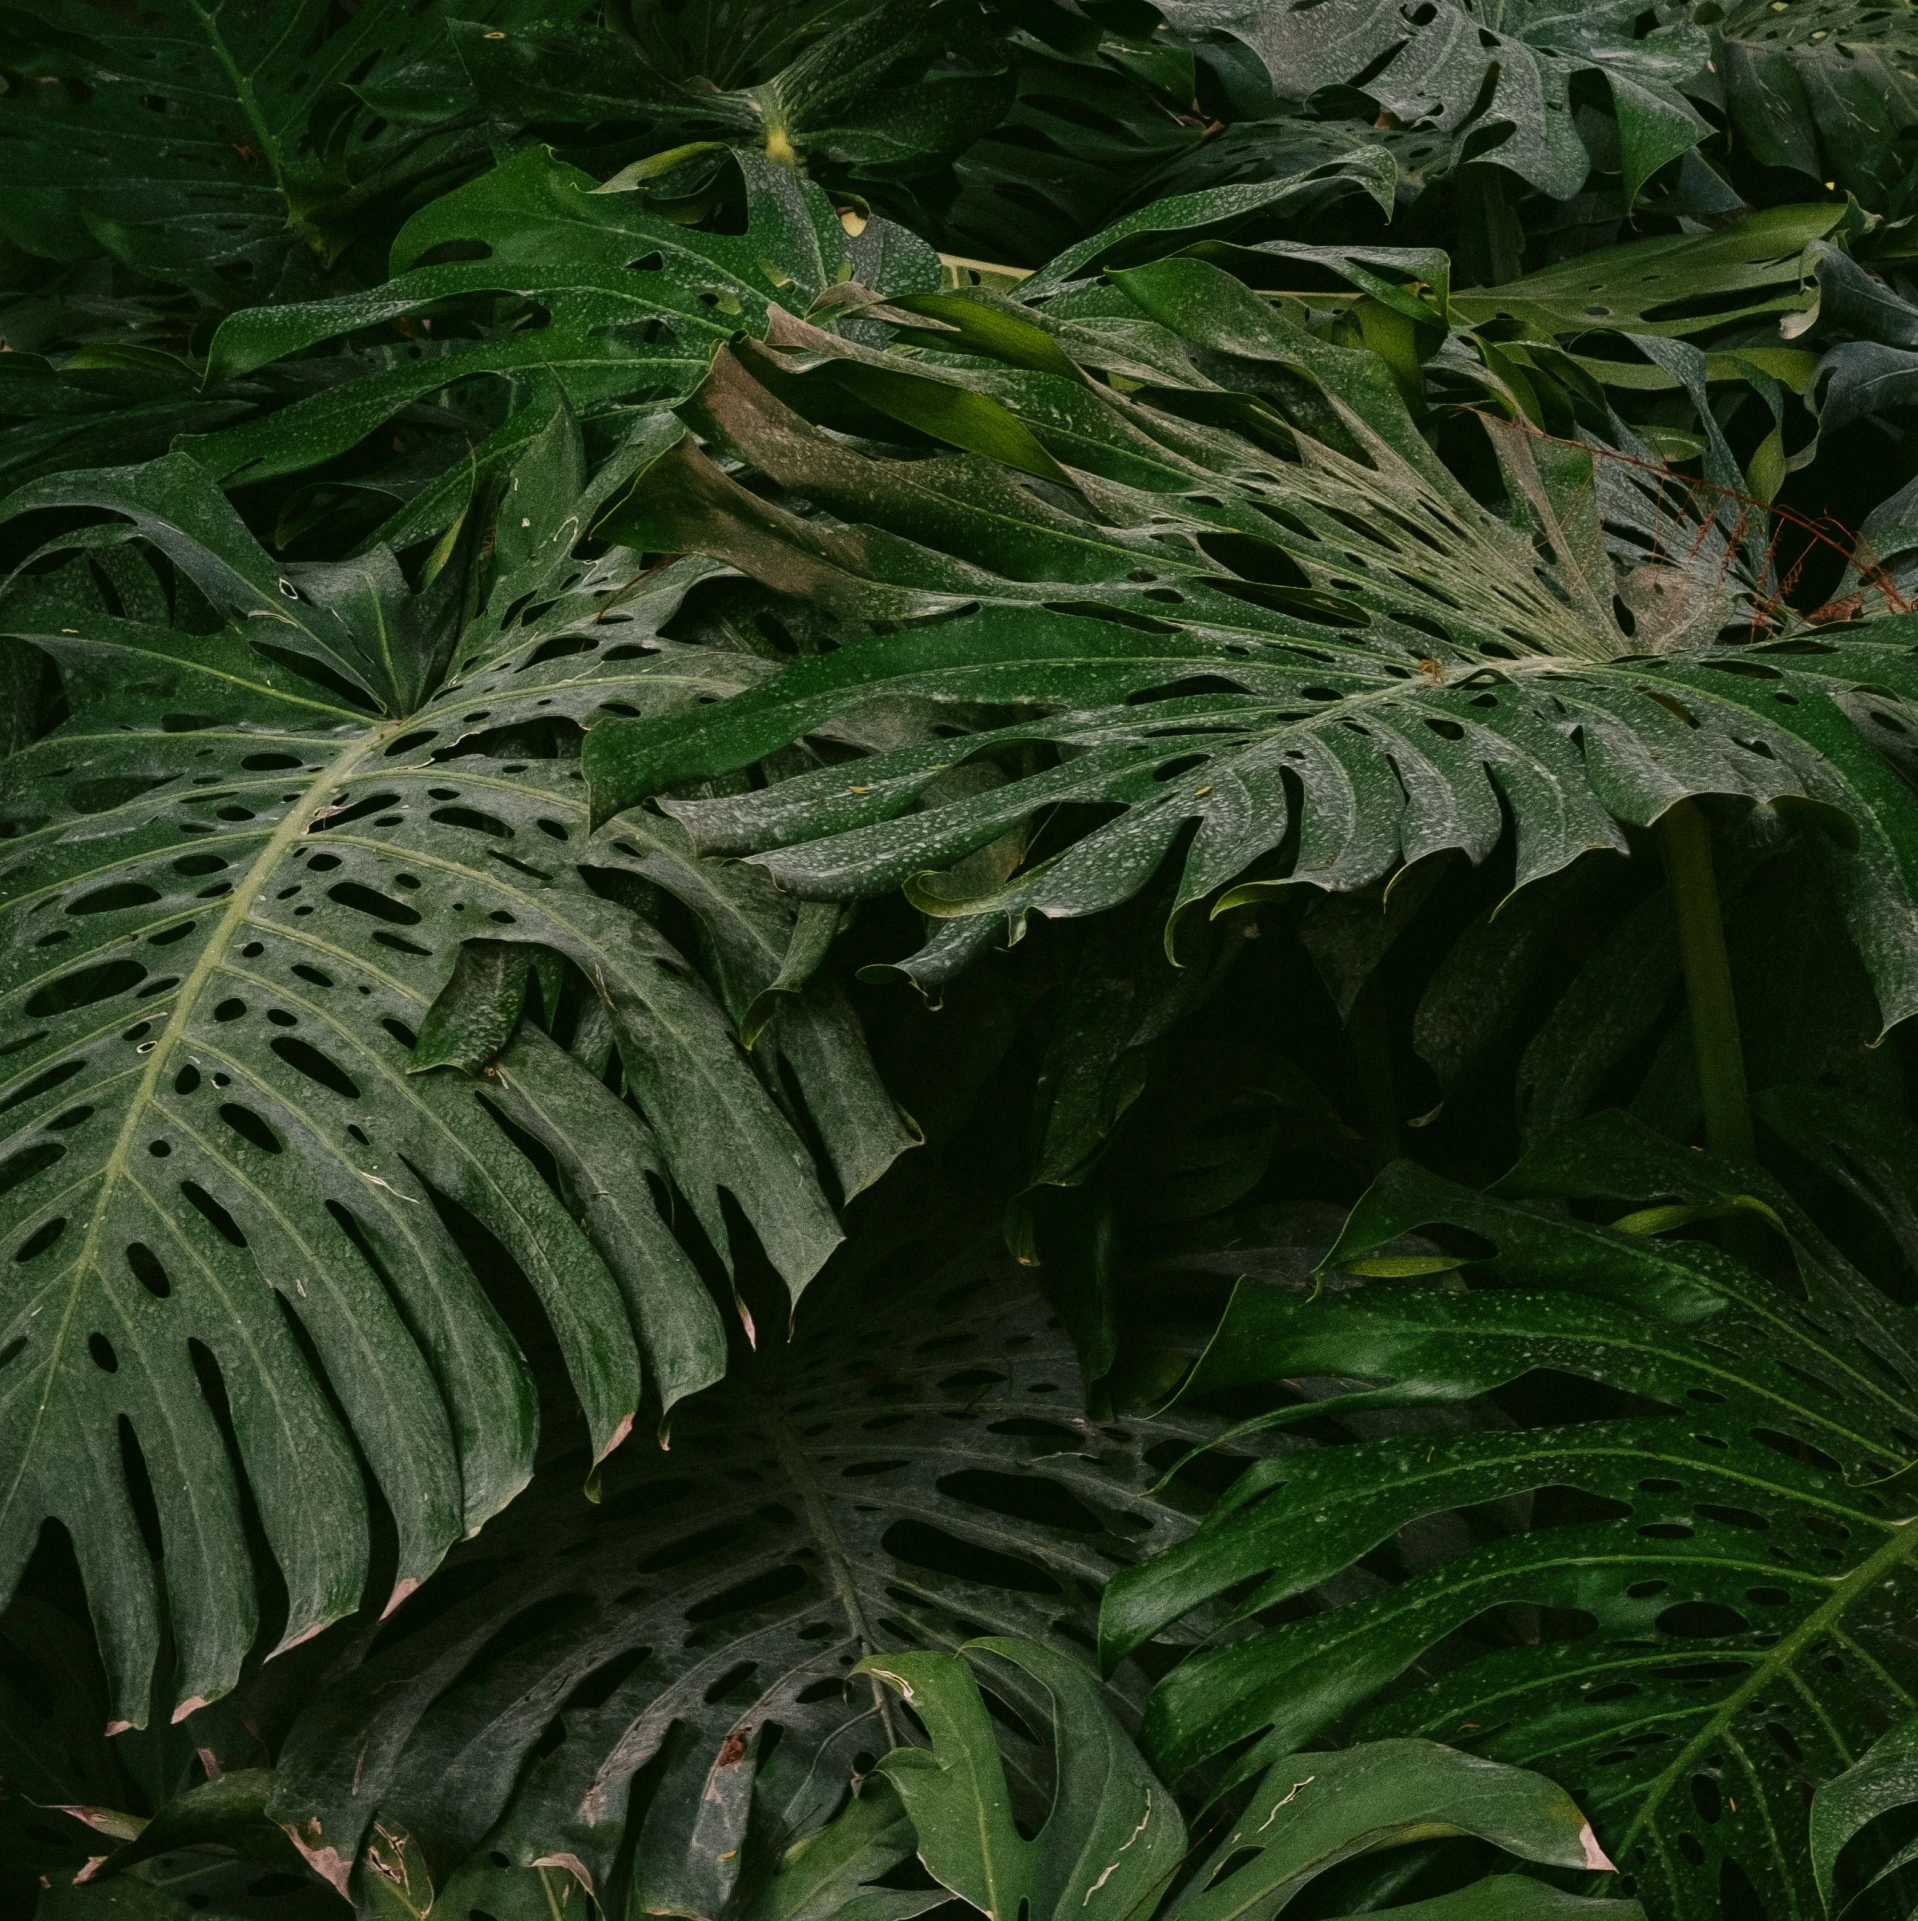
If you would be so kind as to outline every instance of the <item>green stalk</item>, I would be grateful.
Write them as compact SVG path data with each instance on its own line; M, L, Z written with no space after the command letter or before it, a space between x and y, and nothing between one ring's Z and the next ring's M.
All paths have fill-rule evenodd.
M1472 164L1460 168L1455 178L1461 224L1461 254L1469 285L1497 286L1518 278L1520 267L1519 254L1522 238L1507 201L1502 172L1490 165Z
M1692 800L1680 800L1659 819L1658 830L1675 911L1697 1073L1704 1109L1707 1147L1712 1154L1731 1161L1756 1162L1756 1148L1738 1022L1711 855L1710 827Z

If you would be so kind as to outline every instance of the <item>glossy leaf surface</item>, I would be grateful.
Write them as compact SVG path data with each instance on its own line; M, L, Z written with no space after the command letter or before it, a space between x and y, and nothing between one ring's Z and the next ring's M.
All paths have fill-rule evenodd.
M1616 1117L1603 1117L1528 1156L1493 1198L1469 1197L1407 1164L1389 1173L1356 1212L1327 1263L1327 1290L1311 1300L1246 1283L1187 1391L1332 1371L1379 1383L1363 1404L1414 1405L1482 1395L1538 1370L1603 1383L1645 1410L1435 1444L1418 1435L1282 1457L1249 1471L1192 1542L1115 1581L1101 1623L1108 1658L1230 1586L1248 1617L1312 1589L1422 1516L1524 1493L1563 1508L1553 1525L1483 1542L1366 1600L1323 1609L1191 1657L1159 1686L1145 1725L1146 1750L1169 1775L1250 1736L1237 1774L1328 1729L1447 1738L1504 1761L1551 1763L1591 1813L1603 1847L1663 1911L1712 1899L1726 1858L1781 1905L1810 1898L1809 1861L1797 1842L1805 1787L1842 1772L1853 1758L1841 1730L1886 1713L1913 1679L1897 1633L1913 1544L1890 1438L1908 1431L1912 1346L1907 1313L1873 1293L1778 1189L1761 1188L1796 1259L1797 1279L1761 1277L1702 1243L1660 1239L1652 1217L1634 1232L1554 1218L1526 1203L1593 1196L1607 1211L1660 1196L1695 1205L1727 1197L1724 1173ZM1438 1223L1468 1231L1492 1248L1482 1282L1340 1280L1399 1232ZM1450 1671L1368 1711L1367 1702L1448 1637L1513 1605L1560 1611L1566 1635L1548 1648L1481 1652L1458 1640Z
M283 1646L359 1605L367 1563L363 1452L400 1532L395 1603L527 1481L537 1423L526 1365L450 1233L441 1197L481 1222L522 1268L558 1338L598 1455L626 1437L644 1393L638 1333L650 1347L661 1411L724 1370L724 1337L703 1286L659 1213L675 1184L716 1249L729 1248L718 1177L795 1295L840 1237L795 1121L734 1040L725 1006L654 926L594 886L599 874L688 889L671 844L646 836L590 849L576 761L511 749L528 724L589 724L607 705L663 711L743 667L657 635L698 568L642 580L630 554L577 563L569 549L594 500L570 463L522 465L497 553L525 555L464 632L448 629L445 596L409 594L386 551L353 564L276 566L190 459L40 486L13 507L89 506L120 517L8 608L11 628L61 665L73 717L5 766L13 836L6 844L6 1176L5 1569L11 1583L47 1515L65 1522L86 1575L122 1722L140 1720L159 1631L154 1576L128 1505L127 1474L148 1475L157 1501L183 1704L225 1691L257 1626L222 1407L287 1592ZM569 965L600 1009L638 1115L563 1049L530 1034L481 1080L520 1010L468 1052L412 1053L466 941ZM773 1029L849 1193L909 1143L843 1012L795 1000ZM753 890L698 888L692 906L734 950L729 984L739 1012L779 969L781 908ZM494 1117L521 1127L597 1197L576 1220ZM212 617L182 627L137 531ZM605 489L646 452L645 436L595 484Z

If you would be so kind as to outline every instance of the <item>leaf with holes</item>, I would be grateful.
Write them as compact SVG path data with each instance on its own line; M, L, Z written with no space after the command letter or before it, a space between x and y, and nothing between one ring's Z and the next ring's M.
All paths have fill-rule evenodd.
M1548 1763L1590 1813L1600 1842L1658 1914L1710 1913L1727 1862L1779 1913L1816 1903L1802 1837L1805 1794L1850 1765L1849 1730L1898 1713L1918 1674L1901 1627L1912 1602L1910 1495L1896 1468L1917 1449L1912 1313L1879 1297L1765 1176L1728 1171L1613 1114L1538 1148L1488 1197L1399 1163L1359 1206L1326 1263L1326 1290L1313 1299L1244 1284L1186 1391L1327 1373L1360 1379L1351 1406L1406 1406L1476 1397L1541 1370L1605 1385L1619 1411L1564 1421L1542 1403L1534 1424L1435 1443L1418 1434L1282 1457L1247 1472L1194 1539L1112 1583L1100 1626L1108 1660L1230 1589L1247 1634L1187 1659L1159 1684L1144 1726L1145 1749L1168 1777L1248 1740L1232 1766L1240 1777L1325 1732L1439 1738L1508 1763ZM1395 1535L1417 1519L1517 1494L1530 1496L1531 1522L1354 1601L1275 1623L1271 1611L1364 1557L1384 1571ZM1710 1246L1656 1236L1738 1196L1777 1228L1797 1275L1760 1276ZM1414 1227L1472 1237L1461 1281L1353 1282L1372 1252ZM1563 1200L1668 1210L1600 1227L1553 1210ZM1275 1418L1338 1409L1316 1400Z
M1238 424L1285 440L1292 457L1173 409L1191 393L1119 394L1084 377L1056 335L986 307L958 352L904 370L776 312L763 343L722 353L690 414L718 446L827 512L801 519L679 442L615 504L601 531L646 547L692 547L889 628L792 664L736 698L644 727L612 721L590 736L584 762L600 810L739 768L887 701L933 701L955 713L946 735L720 797L661 799L703 852L742 855L803 898L844 901L903 888L926 913L976 927L1100 911L1136 893L1169 857L1181 864L1176 907L1226 907L1296 885L1351 890L1444 850L1483 860L1513 820L1521 885L1625 839L1687 793L1733 793L1765 806L1815 801L1849 845L1832 849L1849 921L1889 1025L1918 1005L1918 822L1909 789L1885 754L1918 727L1911 624L1899 616L1832 633L1795 631L1770 598L1743 518L1728 509L1672 519L1651 463L1493 423L1507 512L1483 508L1429 452L1381 360L1317 342L1210 263L1179 258L1117 273L1109 296L1186 346L1208 402L1238 395ZM1689 381L1704 357L1679 343L1650 342ZM982 872L959 865L995 844L1025 851ZM1646 598L1646 576L1683 584L1664 613ZM918 457L895 457L886 439L922 438ZM975 406L934 405L942 387Z
M909 1725L857 1662L888 1649L951 1649L983 1629L1036 1643L1055 1658L1087 1655L1100 1588L1110 1572L1188 1534L1196 1488L1149 1492L1163 1465L1219 1428L1208 1416L1145 1416L1104 1428L1083 1419L1072 1349L1013 1264L966 1258L870 1300L848 1291L804 1306L793 1345L762 1352L680 1413L670 1455L628 1450L606 1464L599 1507L578 1501L579 1456L555 1462L533 1494L448 1562L449 1609L422 1625L369 1623L347 1644L280 1752L274 1812L295 1831L349 1863L374 1819L415 1835L437 1865L446 1913L508 1912L509 1890L535 1888L541 1859L571 1861L605 1901L624 1887L629 1911L778 1918L803 1884L766 1877L837 1810L851 1776L906 1739ZM1007 1747L1021 1813L1043 1793L1044 1758L1030 1740ZM911 1844L867 1835L880 1873ZM1136 1706L1144 1680L1128 1667L1110 1694Z
M1611 1869L1578 1806L1546 1778L1423 1740L1392 1740L1280 1762L1255 1786L1243 1813L1202 1861L1193 1862L1176 1801L1139 1755L1090 1674L1069 1657L1007 1637L984 1637L951 1654L921 1652L871 1657L861 1666L899 1694L928 1732L932 1747L899 1749L878 1763L906 1807L922 1863L963 1901L1000 1921L1065 1921L1068 1916L1160 1916L1162 1921L1218 1921L1279 1911L1324 1873L1353 1858L1445 1836L1470 1835L1518 1856L1562 1869ZM1016 1824L981 1682L962 1655L982 1670L985 1688L1008 1700L1017 1716L1051 1728L1055 1789L1042 1826L1028 1838ZM1522 1877L1501 1875L1458 1892L1457 1913L1547 1917L1599 1908ZM1643 1919L1636 1902L1606 1912Z
M1852 192L1874 211L1892 211L1909 172L1908 141L1918 122L1918 83L1910 71L1918 56L1918 23L1908 7L1858 0L1732 0L1713 27L1731 120L1758 160Z
M10 185L0 224L20 247L63 261L108 252L148 273L194 287L222 305L236 294L261 299L318 277L321 265L449 169L478 164L488 151L476 116L445 100L424 125L368 106L399 75L435 60L451 68L446 6L405 0L373 0L343 16L322 0L201 0L122 16L70 0L52 0L4 26L24 36L0 110L0 144ZM517 20L536 10L525 0L485 0L464 12L488 22Z
M726 1005L640 909L675 884L728 956L727 991L741 1011L781 970L780 905L760 889L692 891L642 824L589 837L577 731L607 713L662 713L752 679L758 663L661 637L702 562L647 574L625 549L576 562L572 542L606 493L680 430L655 417L581 494L578 437L562 407L488 520L466 516L468 557L415 595L384 548L357 562L275 566L192 459L35 484L11 510L96 509L117 517L61 537L6 606L8 628L59 664L71 718L5 764L4 945L4 1296L0 1296L0 1587L10 1587L48 1516L71 1533L106 1650L116 1722L140 1722L159 1635L155 1578L130 1502L143 1480L157 1508L182 1712L229 1687L257 1626L232 1445L287 1589L282 1647L359 1606L369 1553L362 1455L399 1531L394 1606L527 1481L537 1425L529 1370L462 1255L457 1222L471 1217L518 1263L554 1328L598 1458L623 1440L641 1407L645 1348L659 1417L724 1371L723 1326L668 1221L675 1191L720 1257L748 1230L796 1297L840 1237L805 1138L809 1126L850 1195L910 1141L877 1082L850 1014L829 996L783 995L754 1057L741 1050ZM512 1041L517 999L483 1048L413 1054L466 943L527 959L576 1031L569 1047L530 1027ZM484 609L458 628L469 577Z
M1161 0L1160 10L1176 30L1194 40L1233 42L1257 59L1278 99L1301 102L1322 89L1355 84L1402 124L1476 136L1469 151L1560 200L1579 191L1591 164L1573 116L1572 85L1589 75L1610 93L1628 200L1663 165L1702 141L1711 129L1684 91L1702 73L1711 50L1706 34L1686 24L1661 24L1631 0L1510 0L1492 13L1451 0L1421 5L1405 0L1315 0L1256 5L1253 0Z

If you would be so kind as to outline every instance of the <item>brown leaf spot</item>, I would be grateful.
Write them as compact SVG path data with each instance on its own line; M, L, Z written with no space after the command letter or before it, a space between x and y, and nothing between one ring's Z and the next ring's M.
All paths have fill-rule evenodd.
M312 1869L344 1896L348 1895L352 1864L330 1845L310 1846L295 1824L283 1824L284 1830ZM306 1822L307 1833L318 1839L321 1825L317 1815Z

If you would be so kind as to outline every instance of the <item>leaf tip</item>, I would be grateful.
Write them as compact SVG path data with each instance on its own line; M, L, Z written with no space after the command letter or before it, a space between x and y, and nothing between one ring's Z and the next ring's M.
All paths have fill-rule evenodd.
M275 1658L311 1640L321 1634L330 1623L327 1619L311 1623L296 1631L289 1632L274 1649L270 1658Z
M1600 1846L1590 1823L1586 1821L1582 1826L1578 1837L1584 1856L1584 1864L1587 1869L1595 1871L1616 1872L1615 1865Z
M408 1576L398 1580L381 1612L380 1619L383 1621L390 1617L397 1609L421 1584L417 1577Z
M633 1427L637 1410L628 1410L620 1420L596 1458L595 1467L603 1462L625 1442Z

